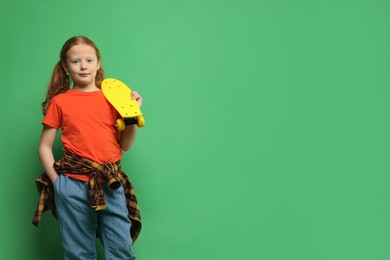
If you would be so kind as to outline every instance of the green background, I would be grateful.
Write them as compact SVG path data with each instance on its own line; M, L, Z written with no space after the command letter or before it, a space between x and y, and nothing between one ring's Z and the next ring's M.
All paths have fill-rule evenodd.
M0 259L61 259L62 253L56 220L46 212L38 230L31 223L38 198L34 180L42 170L37 154L42 117L40 108L52 70L58 59L61 46L72 35L85 35L91 38L101 50L106 76L122 80L143 96L146 125L140 132L132 150L124 154L123 168L133 181L139 201L144 226L134 249L140 260L242 259L287 260L329 260L390 259L389 116L390 2L383 0L274 0L207 0L139 0L33 1L0 2L0 56L1 170L2 174L1 203ZM60 142L55 145L56 158L61 157Z

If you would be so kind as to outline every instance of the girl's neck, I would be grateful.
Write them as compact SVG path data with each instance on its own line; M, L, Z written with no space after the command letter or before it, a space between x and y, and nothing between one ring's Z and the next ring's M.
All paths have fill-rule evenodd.
M94 86L73 86L72 90L74 90L82 92L91 92L98 91L99 89L98 87Z

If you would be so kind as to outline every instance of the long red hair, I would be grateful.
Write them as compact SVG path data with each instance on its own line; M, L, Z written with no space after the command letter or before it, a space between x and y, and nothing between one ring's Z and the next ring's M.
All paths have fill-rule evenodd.
M53 71L51 79L49 84L47 93L46 98L42 103L42 111L45 116L48 107L53 98L57 95L61 93L65 92L70 89L70 83L71 81L69 75L67 75L65 70L63 66L66 64L66 57L67 53L71 47L75 45L82 44L89 45L95 49L98 61L102 61L101 60L100 52L95 43L88 38L84 36L74 36L66 41L61 50L60 55L60 60L56 64ZM95 79L95 84L99 89L104 78L104 70L101 64L100 68L97 72Z

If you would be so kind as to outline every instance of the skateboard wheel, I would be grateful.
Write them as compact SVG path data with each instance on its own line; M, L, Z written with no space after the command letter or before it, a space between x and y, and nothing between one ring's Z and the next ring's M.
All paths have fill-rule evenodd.
M116 122L118 131L123 131L125 128L125 124L123 119L117 119Z
M145 123L144 117L142 116L137 116L137 123L138 127L143 127Z

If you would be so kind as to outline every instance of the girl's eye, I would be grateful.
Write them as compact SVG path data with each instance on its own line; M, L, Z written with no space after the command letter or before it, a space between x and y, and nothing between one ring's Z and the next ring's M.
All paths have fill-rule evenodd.
M73 60L72 63L74 64L76 64L80 61L76 60Z
M93 61L93 59L88 59L88 61L87 59L88 63L92 63Z

